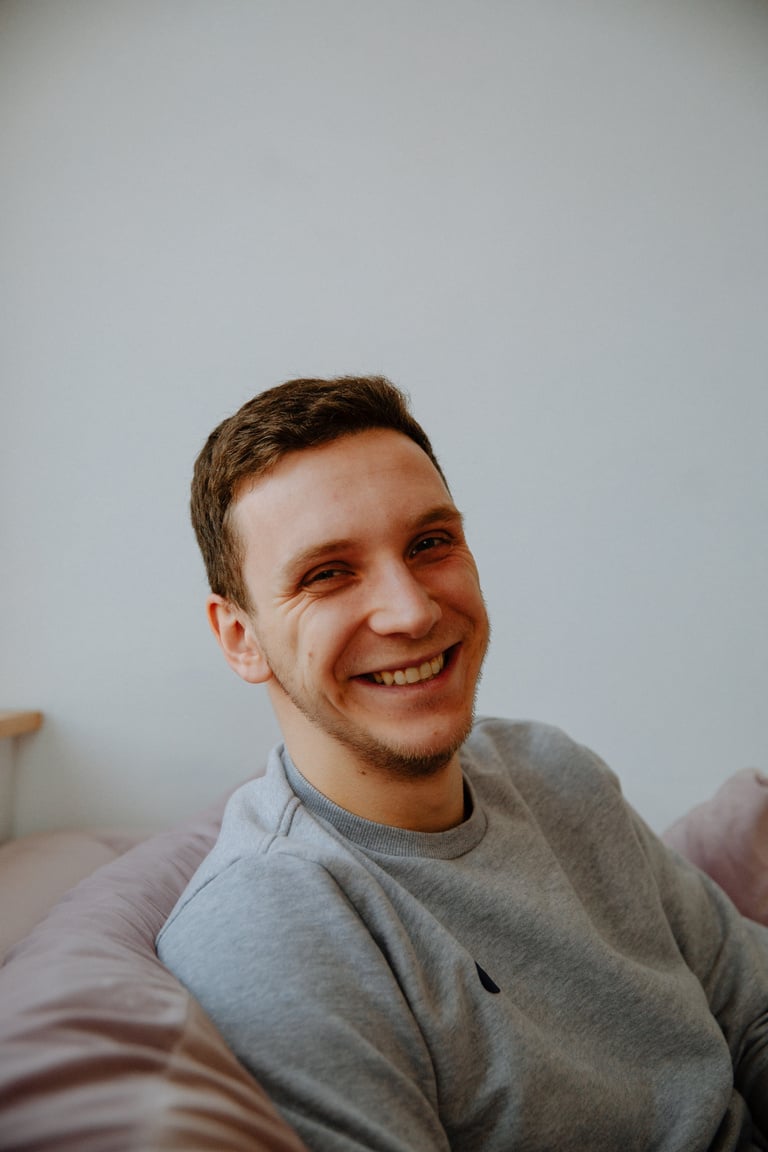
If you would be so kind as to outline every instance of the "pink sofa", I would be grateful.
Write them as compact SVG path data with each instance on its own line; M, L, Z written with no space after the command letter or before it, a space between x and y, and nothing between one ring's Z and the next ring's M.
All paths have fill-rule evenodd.
M187 825L133 844L124 834L65 832L37 834L0 846L0 947L7 953L0 974L0 1147L7 1152L155 1152L161 1150L228 1152L299 1152L305 1146L277 1114L263 1091L231 1054L211 1022L154 955L153 939L191 874L216 838L222 803ZM731 777L714 797L683 817L664 835L670 844L713 875L744 913L768 924L768 778L748 769Z

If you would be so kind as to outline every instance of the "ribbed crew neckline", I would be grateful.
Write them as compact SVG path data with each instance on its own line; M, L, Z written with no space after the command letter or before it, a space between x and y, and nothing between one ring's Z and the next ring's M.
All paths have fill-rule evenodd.
M279 751L281 762L290 786L301 802L315 817L328 823L348 840L369 852L392 856L453 859L463 855L477 846L486 831L487 817L466 774L463 775L465 792L469 797L472 807L471 815L459 825L443 832L429 833L410 830L371 821L356 815L336 804L312 785L293 763L284 745Z

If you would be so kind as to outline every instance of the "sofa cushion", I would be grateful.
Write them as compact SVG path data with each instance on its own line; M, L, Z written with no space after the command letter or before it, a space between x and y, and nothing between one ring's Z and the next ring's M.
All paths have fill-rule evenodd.
M75 829L32 833L0 844L0 961L14 943L24 937L67 891L102 865L114 859L140 840L142 835L102 829Z
M17 1151L148 1152L163 1150L238 1152L299 1152L304 1147L296 1134L281 1120L261 1088L236 1060L207 1016L156 957L153 940L194 870L216 839L222 804L190 825L150 838L101 868L70 891L28 935L11 949L0 972L0 1148Z
M691 810L672 825L663 835L665 841L712 877L729 896L743 914L753 920L768 926L768 777L753 769L742 769L727 779L714 796Z

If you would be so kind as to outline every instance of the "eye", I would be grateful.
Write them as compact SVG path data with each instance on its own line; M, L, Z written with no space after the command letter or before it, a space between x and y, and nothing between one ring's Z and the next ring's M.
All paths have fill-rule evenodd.
M302 582L306 586L320 585L340 578L348 575L347 570L339 568L328 567L313 571L306 576Z
M410 552L410 557L416 557L420 555L442 549L444 550L450 547L452 542L451 537L446 534L431 534L419 538L412 546Z

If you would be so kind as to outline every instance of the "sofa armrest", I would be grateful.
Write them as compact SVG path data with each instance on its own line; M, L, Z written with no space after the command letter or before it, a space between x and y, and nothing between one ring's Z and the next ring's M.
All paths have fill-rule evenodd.
M222 805L188 825L146 840L101 867L66 894L31 931L11 948L0 971L0 1143L4 1148L38 1152L67 1147L82 1152L212 1152L306 1152L300 1139L278 1114L257 1082L237 1061L206 1014L156 956L153 940L194 870L216 839Z

